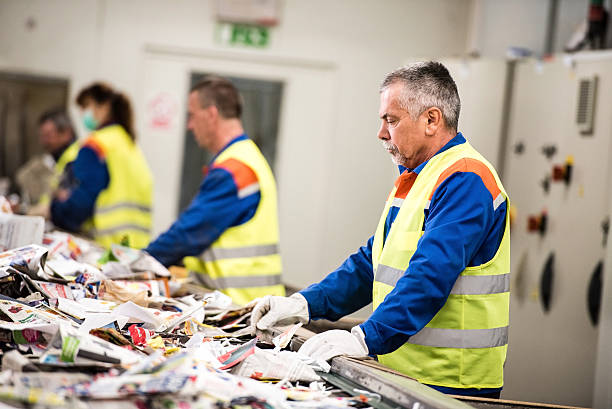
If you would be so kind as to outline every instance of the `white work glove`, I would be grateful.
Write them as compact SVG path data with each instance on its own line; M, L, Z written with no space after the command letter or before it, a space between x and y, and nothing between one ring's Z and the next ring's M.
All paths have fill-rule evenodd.
M289 297L273 296L266 296L256 301L256 304L252 311L251 318L251 327L253 331L260 330L264 331L275 325L288 325L295 324L299 322L306 324L309 320L308 304L305 298L301 294L297 293Z
M318 359L327 361L334 357L341 355L346 355L356 357L364 357L368 355L368 348L365 342L365 336L360 326L352 327L351 332L344 330L329 330L316 335L307 340L298 351L301 354L306 355L316 360Z
M256 348L255 353L249 356L232 370L232 374L259 379L286 379L291 382L300 381L310 382L320 380L320 378L311 367L301 360L297 353L289 351L282 351L277 354L267 350Z

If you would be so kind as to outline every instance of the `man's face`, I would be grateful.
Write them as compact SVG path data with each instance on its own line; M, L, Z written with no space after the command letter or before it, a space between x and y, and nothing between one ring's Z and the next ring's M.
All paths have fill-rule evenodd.
M428 139L425 135L425 127L427 123L427 119L422 114L414 121L407 111L400 106L400 98L402 87L402 83L397 83L389 86L380 94L380 101L379 116L381 119L381 126L378 132L378 137L382 142L384 147L391 155L394 163L410 168L415 168L426 160L429 149Z
M39 126L39 137L40 141L44 148L46 152L53 153L59 150L69 142L71 138L70 132L67 129L63 132L59 132L55 124L51 120L47 120Z
M196 91L190 93L188 101L188 129L192 131L196 142L200 147L208 149L212 146L214 135L215 137L214 119L211 113L211 107L205 108L201 108L198 92Z

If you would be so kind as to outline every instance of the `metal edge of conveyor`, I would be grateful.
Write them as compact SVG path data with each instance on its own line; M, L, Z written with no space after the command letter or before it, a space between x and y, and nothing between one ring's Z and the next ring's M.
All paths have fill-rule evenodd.
M387 401L394 403L400 406L415 409L468 409L473 407L450 397L418 382L410 378L363 365L358 361L345 357L332 358L331 373L349 380L365 389L380 395Z
M355 393L355 388L382 396L381 402L372 401L367 403L378 409L387 409L397 407L403 407L413 409L473 409L473 406L450 397L406 376L392 373L367 365L349 357L341 356L332 359L330 375L323 374L322 378L346 392ZM297 335L290 340L289 349L296 352L305 341L304 337ZM274 336L282 333L282 329L276 328L272 330Z
M322 379L328 383L340 389L350 395L355 396L356 394L365 395L368 399L367 404L375 409L395 409L399 406L396 403L389 401L386 397L376 394L371 391L364 390L362 386L355 383L348 379L332 373L319 373Z

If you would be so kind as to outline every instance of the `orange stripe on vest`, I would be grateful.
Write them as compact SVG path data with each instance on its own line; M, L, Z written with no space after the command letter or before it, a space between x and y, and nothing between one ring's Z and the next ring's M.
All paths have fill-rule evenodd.
M417 173L405 171L396 179L395 185L397 188L395 195L396 199L397 198L405 199L415 182L417 177Z
M439 177L433 190L429 197L430 201L433 195L441 183L442 183L450 176L458 172L471 172L477 174L482 180L485 186L491 194L493 200L495 200L501 192L500 188L497 185L495 178L487 166L478 160L470 158L464 158L459 160L446 169Z
M238 190L258 182L257 177L255 173L249 166L238 160L230 158L220 163L214 165L215 168L221 168L227 170L232 176L237 186Z
M100 159L106 158L105 157L105 152L103 147L92 137L90 137L84 142L82 146L87 147L93 150L97 155Z

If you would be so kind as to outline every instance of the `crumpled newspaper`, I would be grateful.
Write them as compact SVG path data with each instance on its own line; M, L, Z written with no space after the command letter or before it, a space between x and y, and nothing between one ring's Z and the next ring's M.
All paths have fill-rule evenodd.
M321 380L320 378L311 367L306 364L295 352L289 351L282 351L277 353L267 350L256 348L255 352L242 361L232 372L236 375L248 377L255 379L272 379L287 380L292 382L297 381L304 381L309 382Z

